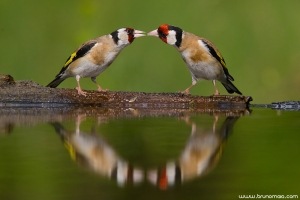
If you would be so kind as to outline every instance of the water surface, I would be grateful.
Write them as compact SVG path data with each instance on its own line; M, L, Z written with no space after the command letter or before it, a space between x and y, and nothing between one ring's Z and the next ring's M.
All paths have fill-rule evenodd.
M262 108L240 111L205 110L201 112L182 110L150 110L87 108L74 109L34 108L7 108L1 110L0 119L0 199L155 199L238 199L239 195L300 195L299 171L300 163L299 159L300 151L300 111L282 111Z

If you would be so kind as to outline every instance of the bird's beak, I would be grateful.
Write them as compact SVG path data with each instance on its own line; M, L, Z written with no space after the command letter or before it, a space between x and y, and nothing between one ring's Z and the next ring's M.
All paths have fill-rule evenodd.
M138 30L134 30L134 37L136 38L140 37L145 36L145 32L143 31Z
M155 30L152 31L147 34L149 36L154 36L158 37L158 33L156 28Z

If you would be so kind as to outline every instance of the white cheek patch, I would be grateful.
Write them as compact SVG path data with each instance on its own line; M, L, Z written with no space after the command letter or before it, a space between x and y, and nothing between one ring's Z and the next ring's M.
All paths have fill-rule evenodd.
M118 46L128 45L129 44L127 32L124 30L123 32L123 30L119 32L118 35L119 40L118 41Z
M176 36L176 32L172 30L170 31L169 32L167 38L167 43L171 45L175 45L176 41L177 43Z

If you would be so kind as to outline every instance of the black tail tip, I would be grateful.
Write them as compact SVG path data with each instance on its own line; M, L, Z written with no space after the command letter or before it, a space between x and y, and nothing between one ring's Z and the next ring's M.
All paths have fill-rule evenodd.
M56 84L55 86L52 82L47 85L46 86L46 87L55 88L58 86Z
M46 87L55 88L62 82L66 79L59 78L61 77L56 77L53 81L49 83Z
M237 89L233 91L232 92L232 93L236 93L240 95L244 95Z
M242 95L244 95L233 85L232 81L231 83L229 80L227 84L222 83L223 85L226 89L228 93L233 94L231 93L236 93Z

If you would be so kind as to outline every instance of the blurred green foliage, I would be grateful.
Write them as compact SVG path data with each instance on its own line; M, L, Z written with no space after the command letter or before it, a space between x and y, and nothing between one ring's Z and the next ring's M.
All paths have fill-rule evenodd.
M0 33L0 74L10 74L17 80L31 79L42 85L48 84L60 70L68 56L84 41L103 35L108 34L121 27L131 27L148 32L156 28L163 23L167 23L178 26L185 30L207 38L215 44L225 58L230 73L235 79L234 84L246 95L252 96L255 103L269 103L274 101L291 100L299 100L300 70L300 39L300 20L299 15L300 1L295 0L285 1L275 0L253 1L223 1L219 0L201 1L174 1L170 0L160 1L133 1L112 0L108 1L98 0L73 1L69 0L63 1L40 1L34 0L18 1L0 0L0 16L1 20ZM173 47L165 44L153 37L143 37L138 39L123 51L115 61L97 80L103 88L122 91L169 92L183 90L191 84L190 74L180 56ZM203 95L211 95L214 91L211 81L199 82L196 87L191 90L192 94ZM75 79L71 78L63 82L59 87L75 88L76 84ZM95 85L88 79L81 79L83 89L96 89ZM218 83L221 94L228 94L222 85Z

